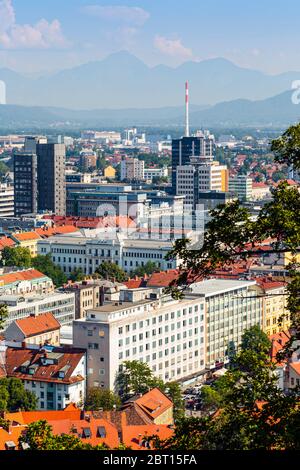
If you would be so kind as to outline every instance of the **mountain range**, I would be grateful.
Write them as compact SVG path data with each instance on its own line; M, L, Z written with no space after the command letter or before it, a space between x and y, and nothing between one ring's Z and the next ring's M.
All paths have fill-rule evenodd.
M166 128L174 127L183 128L184 120L184 107L140 108L117 109L113 110L105 109L83 110L76 110L52 107L31 107L15 105L0 105L0 127L4 128L21 129L52 127L58 129L109 128L128 126L158 126ZM209 127L245 127L250 126L283 127L300 120L300 105L292 104L292 91L287 91L273 97L254 101L243 99L222 102L212 106L190 106L190 123L192 128Z
M0 80L5 81L7 90L7 103L17 105L67 108L78 109L108 109L177 107L183 105L184 95L184 82L188 79L190 86L190 101L196 105L213 105L217 103L239 99L262 100L269 98L290 89L293 81L300 78L300 72L288 72L277 75L269 75L259 71L240 67L223 58L210 59L199 62L189 61L175 68L162 65L150 67L133 55L124 51L110 55L103 60L92 62L37 78L29 77L5 68L0 69Z

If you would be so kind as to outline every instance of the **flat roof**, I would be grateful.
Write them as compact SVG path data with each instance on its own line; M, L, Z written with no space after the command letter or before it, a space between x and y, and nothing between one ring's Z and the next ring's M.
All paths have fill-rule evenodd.
M196 283L192 284L188 287L190 288L192 293L196 294L200 294L206 296L210 296L229 291L247 287L249 286L256 285L256 281L242 281L238 280L218 279L209 279Z

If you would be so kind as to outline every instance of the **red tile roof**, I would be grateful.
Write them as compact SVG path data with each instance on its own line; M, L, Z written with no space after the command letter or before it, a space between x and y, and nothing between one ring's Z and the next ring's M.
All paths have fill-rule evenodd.
M281 332L271 335L269 338L272 344L270 354L272 361L278 365L279 366L283 365L283 363L278 363L277 358L277 354L281 351L282 351L284 347L290 339L291 337L290 333L287 331L283 331L285 332Z
M173 434L173 430L169 426L165 425L158 425L153 424L153 425L126 426L123 426L122 429L123 443L127 446L134 450L149 450L144 446L142 444L143 438L153 436L158 436L162 440L170 438Z
M138 405L151 419L155 419L162 414L167 410L173 407L172 401L163 393L157 388L154 388L135 401L136 405Z
M45 274L44 274L39 271L35 269L26 269L28 270L12 272L7 274L5 274L0 276L0 285L6 285L19 281L30 281L32 280L46 277Z
M300 362L291 362L290 364L289 362L289 367L293 369L299 376L300 374Z
M147 287L168 287L172 281L177 279L179 275L179 271L175 269L170 270L158 272L153 273L147 283Z
M6 351L6 369L8 377L16 377L22 380L28 380L59 383L67 384L79 382L85 379L79 375L74 376L73 373L79 362L85 354L84 351L77 349L73 349L53 348L53 353L60 353L61 355L57 360L58 364L53 364L43 365L40 360L45 357L51 357L51 353L46 353L41 350L26 348L16 348L8 347ZM32 375L27 373L21 372L21 365L27 363L29 367L36 366L35 370ZM58 378L58 373L63 368L65 368L65 378Z
M31 316L21 319L15 321L15 324L19 327L26 337L31 337L40 334L60 329L61 326L52 313L48 313L42 314L35 316Z
M4 237L0 237L0 251L4 249L6 247L14 247L16 244L17 243L10 238L6 236L2 236Z
M14 238L21 242L24 241L28 241L41 239L37 232L23 232L21 233L13 233L12 236Z

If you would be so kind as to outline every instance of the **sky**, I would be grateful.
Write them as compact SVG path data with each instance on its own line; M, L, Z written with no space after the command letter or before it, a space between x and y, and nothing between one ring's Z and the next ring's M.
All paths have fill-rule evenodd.
M253 0L247 2L239 0L45 0L0 0L0 68L5 67L28 74L36 75L54 72L61 69L73 67L88 62L102 59L114 52L121 50L127 50L151 66L162 64L175 67L189 60L199 61L211 58L222 57L230 60L239 66L261 70L269 74L276 74L288 71L300 71L300 0Z

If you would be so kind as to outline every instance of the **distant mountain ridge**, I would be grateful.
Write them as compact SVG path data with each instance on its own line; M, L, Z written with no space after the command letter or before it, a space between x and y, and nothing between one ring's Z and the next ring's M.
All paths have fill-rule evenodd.
M170 107L137 109L133 108L112 110L108 109L78 110L50 107L30 107L14 105L0 105L0 128L41 128L45 127L68 128L102 128L130 126L134 125L138 126L183 127L184 123L184 107ZM262 100L253 101L241 99L219 103L211 107L191 106L190 113L190 123L192 127L231 127L264 126L272 127L285 126L300 120L300 106L292 103L292 91L287 91L273 97Z
M190 84L190 98L192 103L205 105L214 104L227 100L243 99L258 100L268 98L281 93L291 88L292 81L300 79L300 72L289 72L277 75L268 75L260 71L242 68L223 58L210 59L199 62L189 61L175 68L161 65L152 68L130 53L122 51L111 55L102 60L88 63L39 78L33 78L25 77L6 68L0 69L0 80L6 81L7 91L7 103L29 106L40 106L70 108L76 109L121 108L149 108L179 106L183 103L184 95L184 83L187 79Z

